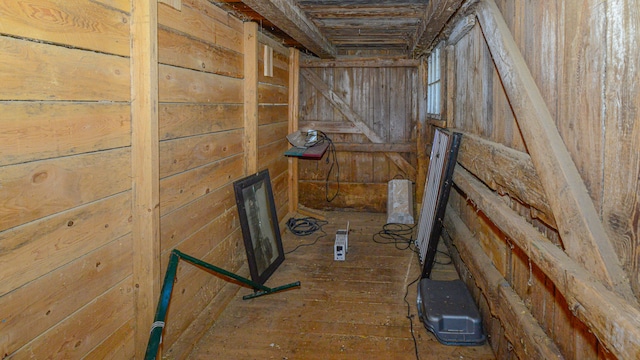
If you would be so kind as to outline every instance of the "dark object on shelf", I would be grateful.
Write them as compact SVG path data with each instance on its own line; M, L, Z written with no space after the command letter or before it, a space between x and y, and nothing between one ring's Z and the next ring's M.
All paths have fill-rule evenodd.
M460 280L446 281L439 281L423 278L418 285L418 296L417 300L418 314L425 327L435 335L438 341L446 345L465 346L483 345L486 339L482 326L481 317L473 299L464 282Z
M252 280L257 283L262 284L267 280L284 260L284 254L269 174L268 170L264 170L258 173L234 182L234 188L236 200L249 268Z
M321 159L327 150L329 146L329 142L324 142L308 147L292 147L285 152L285 156L295 157L307 159Z

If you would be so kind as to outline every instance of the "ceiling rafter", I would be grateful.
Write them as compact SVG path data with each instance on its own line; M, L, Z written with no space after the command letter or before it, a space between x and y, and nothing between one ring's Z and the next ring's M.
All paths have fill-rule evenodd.
M317 27L292 0L242 0L245 4L267 19L320 58L335 58L337 53L335 46L323 35Z

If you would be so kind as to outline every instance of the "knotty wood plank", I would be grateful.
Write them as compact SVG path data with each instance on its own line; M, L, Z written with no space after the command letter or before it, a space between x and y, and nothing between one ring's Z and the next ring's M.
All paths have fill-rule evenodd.
M107 359L118 359L131 358L135 355L134 342L134 321L132 319L118 329L111 335L87 354L86 358Z
M83 206L15 228L0 233L0 246L3 250L0 254L0 259L5 266L0 275L0 295L3 295L80 257L131 231L130 209L131 205L131 192L125 192L113 197Z
M243 131L239 129L172 140L164 141L160 142L159 157L159 173L161 178L173 175L191 169L241 153L243 150Z
M161 282L160 275L160 219L159 152L159 116L158 111L160 95L163 91L175 91L180 89L172 88L166 83L160 84L159 78L157 29L158 25L158 5L155 0L142 5L131 6L131 94L132 137L131 154L132 218L133 252L132 262L133 270L133 305L135 321L135 350L136 358L143 358L148 341L149 332L154 319L155 305L160 293Z
M164 215L198 198L207 194L220 186L241 178L244 173L243 166L243 158L239 154L234 156L166 178L162 179L159 184L161 201L160 206L160 214Z
M257 157L258 163L258 167L257 171L266 167L271 163L278 160L284 160L284 153L288 148L288 142L284 136L281 140L259 147Z
M185 102L208 103L224 103L243 104L243 81L239 79L187 69L166 65L159 65L159 101L164 102Z
M261 15L318 56L322 58L335 58L337 52L334 46L328 41L311 20L307 18L303 11L300 9L296 3L290 0L246 0L244 3L250 7Z
M158 7L158 20L159 24L196 38L202 41L221 46L239 53L243 53L242 28L241 22L239 27L235 24L231 24L233 17L226 14L226 19L220 14L221 9L207 1L195 0L184 4L180 12L166 6Z
M130 175L130 161L131 153L128 148L112 150L6 166L0 174L0 181L2 185L4 194L0 211L0 230L4 230L50 215L101 199L127 190L131 188Z
M65 156L126 146L130 145L130 107L126 104L66 103L1 102L0 111L3 115L0 121L0 142L2 146L2 157L0 157L0 165L7 165L36 160Z
M161 250L164 254L174 248L176 244L182 241L220 215L224 212L232 209L235 204L234 190L231 183L224 186L166 215L161 218Z
M243 78L243 58L241 54L223 47L186 36L177 33L168 28L161 26L158 30L158 54L160 63L182 67L237 78Z
M129 18L127 14L110 7L94 2L72 1L33 2L26 4L19 2L7 2L0 5L0 12L3 20L0 26L0 33L16 37L31 38L36 40L65 45L71 47L86 49L125 56L129 56Z
M340 95L336 93L326 84L321 80L319 76L309 69L302 69L301 73L305 78L310 83L321 92L323 96L347 118L351 122L370 140L375 143L385 143L384 139L380 136L368 126L364 122L361 116L354 112L345 100ZM416 171L414 167L406 161L403 157L396 153L384 153L390 159L412 179L416 177Z
M0 51L3 55L0 59L0 71L3 75L3 85L0 89L0 100L76 100L99 101L129 101L130 95L130 73L129 60L126 58L52 45L21 40L3 36L0 40ZM37 84L37 86L25 86L25 84Z
M258 109L258 117L259 125L265 125L278 122L283 122L288 120L288 113L291 109L288 104L259 104ZM291 96L291 93L288 94Z
M599 281L595 279L583 267L547 239L520 216L514 212L501 200L465 170L457 166L454 176L454 182L492 221L498 227L535 263L555 285L557 290L564 296L572 313L583 321L606 347L619 358L636 358L640 356L640 311L617 293L607 288Z
M288 98L288 91L287 87L278 86L265 83L258 83L258 99L260 104L287 104Z
M131 269L129 265L131 254L130 237L126 236L107 245L43 276L5 295L0 298L0 306L3 310L2 322L0 322L0 332L5 340L2 345L3 354L11 354L91 301L127 277L131 275Z
M58 358L80 358L99 344L120 328L133 317L133 288L132 279L128 277L71 316L66 319L13 354L14 358L45 358L49 357Z
M262 126L259 126L258 131L258 146L260 147L286 138L288 129L288 124L285 122L276 123Z
M477 12L488 45L532 159L547 194L567 253L579 263L583 265L596 277L631 301L636 301L631 290L628 279L620 266L619 261L580 175L559 134L552 117L502 16L493 0L481 0Z
M168 104L160 104L159 113L159 136L161 140L173 139L175 138L208 133L242 128L242 118L243 108L242 104L199 104L177 103L172 103Z

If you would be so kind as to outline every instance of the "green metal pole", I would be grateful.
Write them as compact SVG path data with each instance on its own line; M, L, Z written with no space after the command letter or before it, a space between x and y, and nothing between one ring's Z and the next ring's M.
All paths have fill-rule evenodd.
M253 288L255 293L243 296L245 300L301 286L299 281L274 288L270 288L216 266L212 265L174 249L171 253L160 296L153 325L151 329L150 337L145 356L145 360L152 360L156 359L159 347L162 342L162 338L169 302L171 298L179 260L182 259L193 265L202 267L236 280Z
M148 360L156 359L159 347L162 341L162 335L164 328L165 320L167 311L173 288L174 281L176 276L178 261L179 263L179 255L174 252L171 253L160 296L153 325L151 329L150 337L145 355L145 359Z

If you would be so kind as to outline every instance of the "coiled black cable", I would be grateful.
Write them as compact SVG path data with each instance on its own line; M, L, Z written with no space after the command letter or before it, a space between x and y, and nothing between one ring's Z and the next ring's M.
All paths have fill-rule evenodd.
M285 253L285 255L291 253L304 246L310 246L315 244L321 238L327 236L327 233L321 228L329 222L321 220L311 217L304 217L302 218L291 218L287 221L286 225L288 229L292 233L297 236L308 236L320 231L322 234L317 237L313 242L299 245L293 249Z

